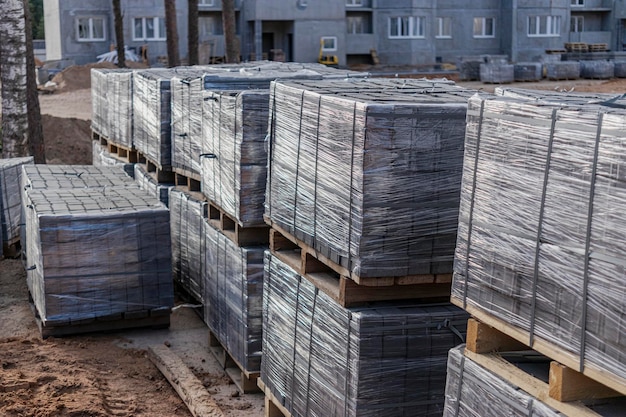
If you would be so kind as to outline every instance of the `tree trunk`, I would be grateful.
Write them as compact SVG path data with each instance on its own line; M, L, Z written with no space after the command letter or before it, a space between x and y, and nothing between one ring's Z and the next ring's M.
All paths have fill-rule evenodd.
M114 14L116 45L117 54L118 58L118 64L117 64L119 68L126 68L125 55L125 47L123 25L123 17L121 7L120 0L112 0L113 10Z
M24 9L24 4L22 0L0 0L0 9L3 15L0 21L0 78L2 102L2 153L4 158L28 156L28 115L27 98L26 49Z
M222 0L222 19L224 31L226 59L226 63L236 63L240 62L240 52L238 40L236 34L235 5L235 0Z
M168 67L177 67L180 63L178 44L177 18L176 13L176 0L164 0L165 6L165 18L167 43L168 63Z
M198 40L199 36L198 23L198 0L188 0L188 47L189 65L198 65L199 61L198 52Z

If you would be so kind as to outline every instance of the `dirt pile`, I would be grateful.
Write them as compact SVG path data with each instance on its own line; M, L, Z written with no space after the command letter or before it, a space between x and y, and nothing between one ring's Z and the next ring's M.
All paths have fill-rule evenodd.
M91 68L103 68L114 69L118 66L110 62L102 62L83 65L78 65L70 66L54 76L51 81L57 84L55 92L68 92L83 89L87 89L91 88ZM130 68L134 68L138 69L143 68L147 68L146 64L131 61L126 64Z
M92 150L90 121L73 118L61 118L43 114L42 119L44 142L46 150L46 159L48 164L92 164Z

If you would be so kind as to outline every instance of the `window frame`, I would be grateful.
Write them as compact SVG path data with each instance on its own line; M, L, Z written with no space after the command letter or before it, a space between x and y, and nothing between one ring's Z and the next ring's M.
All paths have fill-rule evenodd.
M494 38L496 37L496 17L488 17L480 16L478 17L474 17L473 20L474 25L473 28L473 38L481 39ZM481 29L481 34L476 34L474 29L478 19L480 19L481 25L482 31ZM491 20L491 25L492 31L491 35L486 33L486 26L487 28L486 21Z
M570 0L570 6L573 7L583 7L585 6L584 1L586 0Z
M337 37L335 36L323 36L319 39L321 39L321 48L323 52L328 52L337 51ZM324 42L328 40L332 40L334 46L330 47L326 47Z
M584 16L570 16L570 32L577 33L585 32L584 31ZM574 26L574 21L576 22ZM573 30L575 28L578 30Z
M198 6L203 7L211 7L215 6L215 0L198 0Z
M75 28L76 40L79 42L102 42L107 41L107 32L106 17L102 16L77 16L75 19ZM89 24L89 38L84 38L80 36L80 32L81 20L88 20ZM94 37L94 26L93 21L98 20L102 22L102 37L98 38Z
M363 0L346 0L346 2L345 6L348 7L363 7Z
M132 21L132 40L135 41L147 42L148 41L166 41L167 39L165 27L165 18L158 16L143 16L141 17L133 17L131 23ZM153 21L155 36L153 37L147 37L147 21L151 19ZM136 21L141 19L142 25L142 37L136 37ZM164 33L160 34L161 28L163 26ZM163 21L163 25L159 24Z
M425 35L426 31L425 28L426 24L425 20L425 16L403 15L405 16L390 16L388 19L388 39L425 39ZM395 35L392 34L392 21L396 20L396 24L401 33L402 25L397 25L402 21L400 20L407 18L408 26L408 35L397 34ZM417 35L412 35L415 31L414 29L417 29Z
M557 15L535 15L527 17L527 37L559 37L561 34L561 16ZM545 24L546 32L541 34L541 24L543 19L545 19ZM531 33L531 20L535 20L535 25L536 31L533 33Z
M448 16L447 16L436 17L436 21L437 33L435 37L437 39L452 39L452 17ZM444 21L447 21L446 20L450 22L449 24L449 28L450 30L449 34L445 34L443 29L445 28Z

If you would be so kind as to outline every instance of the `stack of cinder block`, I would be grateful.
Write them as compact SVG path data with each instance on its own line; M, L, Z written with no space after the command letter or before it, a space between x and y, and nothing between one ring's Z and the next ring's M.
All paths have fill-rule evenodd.
M534 97L518 98L477 95L469 100L463 179L452 295L452 301L465 309L477 319L473 336L468 335L464 361L477 363L511 385L518 385L532 397L567 415L577 410L587 416L601 398L626 394L626 379L624 327L624 243L621 231L626 225L622 212L626 202L623 184L623 130L626 123L626 113L616 100L580 98L572 99L552 92ZM475 415L479 388L470 395L458 394L472 389L462 374L465 366L452 354L446 415ZM502 361L503 351L531 351L530 355L541 356L545 363L546 382L541 381L536 372L522 372L509 361ZM481 403L478 414L486 416L502 415L501 402L506 402L511 389L494 394L499 401ZM492 349L500 351L497 357L489 354ZM573 409L572 400L579 401Z
M169 220L167 208L153 197L142 191L121 169L89 166L65 166L31 165L23 169L22 186L26 247L27 282L43 336L58 335L132 327L155 326L167 326L173 301Z
M272 84L270 103L270 156L266 198L266 219L272 224L270 248L265 260L263 358L260 383L271 403L288 415L441 415L443 404L447 352L465 331L465 313L442 301L448 298L457 223L467 99L472 92L444 83L421 80L363 80L279 81Z

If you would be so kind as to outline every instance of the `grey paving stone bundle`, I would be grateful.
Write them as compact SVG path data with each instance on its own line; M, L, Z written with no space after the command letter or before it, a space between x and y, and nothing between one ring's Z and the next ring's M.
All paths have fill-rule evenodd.
M201 158L202 174L202 192L211 201L219 206L241 225L245 227L264 224L263 218L266 180L267 176L267 159L266 142L269 108L269 90L248 90L242 91L207 92L204 101L202 147L205 157Z
M445 403L443 417L468 417L472 416L491 417L509 416L514 417L560 417L566 415L553 409L540 399L529 394L510 382L493 373L462 354L466 345L461 345L449 351ZM623 398L588 401L586 405L588 415L596 415L608 417L616 417L623 414L625 402ZM538 370L532 364L528 369L528 373L534 373ZM542 378L541 371L534 378ZM519 365L528 367L529 363Z
M31 156L18 158L0 159L0 235L2 244L13 244L20 237L21 209L22 202L20 189L20 185L22 170L22 166L34 164L34 160Z
M580 77L587 79L608 79L614 77L614 62L607 60L584 60L580 62Z
M133 164L133 168L134 172L133 177L140 188L156 198L168 207L169 205L169 192L172 187L174 187L174 184L162 183L157 182L153 176L148 173L144 165L140 164Z
M540 81L543 77L543 67L542 63L536 62L520 62L514 64L514 81Z
M204 319L209 328L236 362L244 369L250 372L259 372L261 366L263 294L264 260L264 247L239 247L223 234L205 221L203 227L206 241L204 253L205 258L204 286Z
M134 187L134 181L125 171L122 167L104 167L89 165L53 165L38 164L22 166L21 189L24 194L31 190L40 189L100 188L104 189L116 187Z
M614 61L614 76L618 78L626 78L626 61Z
M556 105L566 104L567 105L598 105L605 104L609 105L613 103L617 105L626 105L626 100L621 95L585 92L567 91L534 90L511 87L503 87L499 86L494 89L495 96L501 96L520 99L537 102L548 103Z
M457 63L457 67L459 71L459 80L464 81L471 81L480 80L480 68L481 64L485 63L484 59L479 56L474 57L461 57Z
M173 305L173 293L171 271L169 212L162 203L135 187L113 187L108 188L42 189L30 190L25 201L25 219L28 251L27 282L36 310L43 326L66 326L97 318L125 315L135 315L155 310L169 310Z
M267 389L288 409L292 416L441 416L444 402L447 351L461 341L458 335L464 335L468 316L465 312L449 304L416 305L408 303L376 303L348 309L340 306L329 297L267 251L265 262L263 317L263 358L260 377Z
M458 204L467 100L471 92L456 86L427 80L369 79L340 81L336 80L275 82L271 88L270 115L271 145L265 211L270 220L335 262L349 269L353 277L382 277L451 272L458 216Z
M192 195L175 188L170 188L169 195L170 224L171 228L172 263L174 279L185 291L199 302L204 302L204 267L206 245L203 225L206 221L207 202L198 199Z
M110 86L107 81L107 74L116 70L101 68L92 68L90 72L91 74L91 86L92 106L91 129L102 136L109 137L109 113L110 107L108 102L108 98Z
M624 128L626 124L626 112L623 108L594 104L583 105L529 101L502 97L476 95L469 100L463 179L452 294L455 303L498 319L527 334L529 346L538 339L565 351L575 362L584 361L584 370L594 370L623 385L626 380L626 360L624 274L626 254L623 232L626 222L621 214L626 204L624 185Z
M109 125L107 138L114 143L129 149L134 149L133 134L133 80L134 70L126 69L119 69L107 73L106 78L108 85L107 105L109 109L108 112L108 121Z
M544 62L544 66L547 79L552 80L571 80L580 78L580 62L576 61L555 61L553 62Z
M485 63L480 65L480 78L481 82L488 83L510 83L515 80L514 65L505 63Z

